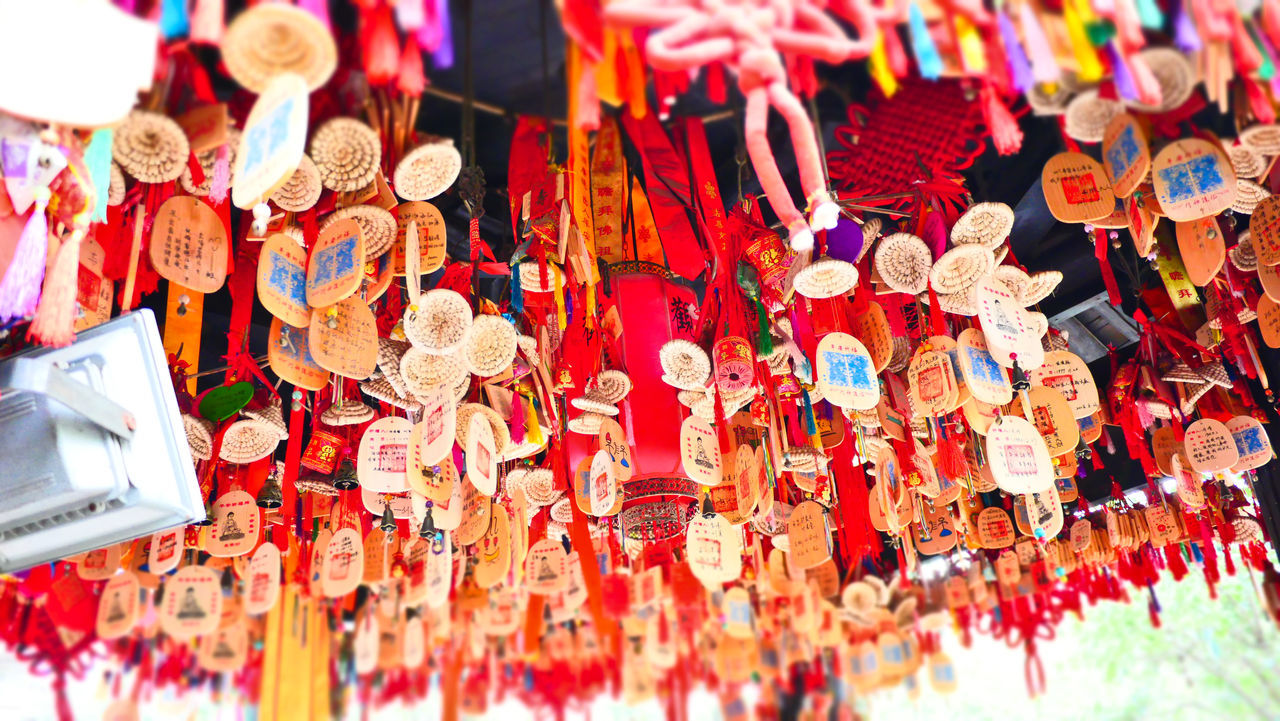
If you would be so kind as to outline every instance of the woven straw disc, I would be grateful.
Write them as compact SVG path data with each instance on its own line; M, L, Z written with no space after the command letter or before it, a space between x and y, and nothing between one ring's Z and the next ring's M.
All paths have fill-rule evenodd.
M1067 104L1071 98L1080 88L1080 83L1073 72L1064 71L1057 83L1035 83L1026 93L1027 100L1036 116L1051 116L1060 115L1065 111Z
M162 183L177 180L187 166L187 161L190 151L188 139L176 122L164 115L146 111L136 110L131 112L127 118L113 133L112 157L125 173L142 182L151 183Z
M551 505L563 497L564 493L555 488L554 474L550 469L540 468L529 469L523 484L527 499L532 503L541 506Z
M608 416L618 416L619 410L615 405L595 399L588 395L584 395L573 399L570 403L573 407L579 410L595 413Z
M603 420L607 417L596 413L585 412L567 422L568 429L572 432L587 435L593 435L599 433Z
M189 166L185 166L179 179L182 186L189 194L201 197L208 196L211 187L217 159L221 148L226 148L228 165L228 170L234 166L235 157L240 140L241 131L235 128L229 128L227 142L223 145L206 151L196 156L204 175L204 182L199 185L195 185Z
M225 433L219 455L222 460L232 463L241 464L250 463L267 457L275 450L280 440L275 429L268 425L255 420L241 420L232 423Z
M517 350L517 333L515 327L505 319L496 315L481 315L474 318L463 345L463 353L466 364L471 373L481 377L491 377L497 375L510 366L515 358Z
M1027 284L1016 295L1025 308L1041 302L1053 292L1063 279L1063 274L1059 271L1041 271L1030 275Z
M1179 107L1187 101L1198 81L1196 70L1183 53L1173 48L1165 47L1152 47L1139 52L1138 56L1147 64L1161 89L1161 102L1157 105L1149 105L1137 102L1129 102L1130 106L1143 112L1164 113Z
M978 244L991 249L1000 246L1010 233L1014 222L1014 213L1007 204L996 202L985 202L973 205L959 218L951 230L950 237L953 245Z
M378 344L377 364L384 377L399 396L405 396L408 392L400 371L400 365L401 359L411 345L406 341L398 341L387 338L379 337Z
M322 231L331 224L347 218L354 220L361 229L361 239L365 249L366 259L371 260L389 251L396 238L397 232L397 223L395 217L386 209L371 205L353 205L341 208L332 213L321 226Z
M323 125L316 131L311 141L310 154L317 167L324 187L339 192L351 192L365 188L374 182L381 159L382 148L377 133L366 124L351 118L334 118Z
M285 4L260 3L238 15L227 28L221 44L222 59L229 73L238 84L255 93L260 93L272 78L287 71L301 75L312 92L329 80L337 66L337 49L333 38L323 23L308 11Z
M1030 284L1030 277L1027 273L1017 266L1006 265L996 266L993 274L996 280L1004 284L1015 297L1021 297L1023 292Z
M982 278L991 272L994 261L994 257L990 250L978 244L957 245L946 252L934 263L929 273L930 282L935 292L941 294L950 294L959 293L973 286Z
M318 168L308 155L304 154L298 167L286 183L274 192L270 198L280 209L290 212L303 212L312 208L318 201L323 189Z
M467 446L469 430L472 417L478 413L485 417L493 431L496 452L500 457L511 442L509 429L499 413L489 406L478 403L466 403L457 408L456 415L456 431L455 436L459 445L465 449Z
M1232 210L1240 214L1251 215L1258 204L1272 194L1268 189L1253 181L1238 177L1236 182L1237 193L1232 205Z
M563 524L569 524L572 520L572 509L571 505L572 501L568 498L562 498L554 503L551 507L550 516L553 521Z
M977 315L976 286L971 286L954 293L936 293L940 310L947 313L969 317ZM927 293L919 295L920 302L928 304L930 300Z
M1241 271L1252 272L1257 271L1257 257L1254 249L1249 231L1247 229L1240 232L1237 238L1239 243L1229 251L1228 255L1233 265Z
M863 243L857 261L861 261L871 247L874 241L880 237L882 229L882 220L878 217L872 217L865 220L862 225Z
M333 486L330 480L315 474L309 474L304 476L300 476L294 483L296 489L301 493L309 492L324 496L335 497L339 495L340 491Z
M831 258L822 258L808 265L797 274L794 281L794 291L808 298L819 299L840 296L846 293L857 284L858 274L856 266L845 261Z
M1065 111L1065 132L1071 137L1081 142L1097 143L1102 141L1107 126L1116 115L1123 111L1124 105L1116 100L1101 98L1096 90L1087 90L1077 95L1069 102Z
M126 192L125 178L123 172L118 164L113 160L110 165L110 179L109 183L107 204L112 207L120 205L124 200Z
M1240 133L1239 140L1243 143L1265 156L1271 156L1280 155L1280 125L1272 124L1259 124L1249 127Z
M258 421L272 427L276 432L280 440L288 439L288 429L283 418L281 398L273 396L266 406L256 409L244 409L241 414L246 418Z
M884 283L895 291L914 295L924 291L927 287L932 257L928 247L922 239L909 233L897 232L884 238L878 245L874 259L876 269Z
M384 376L361 382L360 387L363 392L376 399L406 410L417 410L422 406L417 400L400 394Z
M462 379L469 381L469 375L460 353L445 355L435 355L429 354L416 347L411 347L400 358L399 372L409 395L424 396L434 389L442 387L454 389Z
M588 388L598 392L600 401L615 404L622 401L626 397L633 387L631 379L625 372L615 369L607 369L600 372L592 381Z
M375 410L360 401L346 399L341 406L333 404L320 414L322 423L333 426L359 425L373 419L375 415Z
M678 402L687 407L691 407L702 400L709 398L707 391L705 390L681 390L677 392L677 398Z
M527 261L518 264L517 268L519 275L519 280L522 292L550 292L563 286L565 282L565 274L556 264L548 262L545 267L545 274L540 268L539 262Z
M456 181L461 169L461 155L451 141L443 140L422 145L409 152L398 164L393 175L396 194L405 200L416 201L430 200L444 192Z
M406 338L416 347L429 354L444 355L451 353L461 346L473 321L470 307L465 298L456 292L448 289L434 289L422 295L419 299L416 310L411 306L405 311L403 327Z
M895 336L893 342L894 346L892 355L889 363L887 369L892 372L897 373L906 369L911 356L911 352L909 340L905 337L901 336Z
M209 460L212 456L212 448L214 424L211 422L188 413L183 413L182 417L185 431L192 457L197 460Z
M1179 359L1171 369L1161 376L1161 380L1167 382L1179 382L1195 384L1206 383L1205 379L1183 361Z
M1238 142L1233 142L1229 139L1224 139L1222 143L1238 178L1256 178L1266 170L1266 160L1254 147Z
M704 388L711 371L711 363L706 351L696 344L687 340L677 339L664 343L659 352L659 359L664 372L663 381L677 388L685 390L698 390Z

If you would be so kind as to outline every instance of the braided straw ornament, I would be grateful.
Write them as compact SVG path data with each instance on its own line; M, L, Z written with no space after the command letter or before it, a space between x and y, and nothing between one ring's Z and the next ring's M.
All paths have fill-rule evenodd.
M376 132L366 124L351 118L334 118L323 125L317 130L311 141L310 154L320 174L321 181L326 188L339 192L351 192L365 188L374 182L382 155L381 143Z
M953 245L977 244L990 249L1000 246L1008 236L1014 224L1014 213L1007 204L996 202L985 202L972 205L957 221L950 232L950 238Z
M149 183L162 183L177 180L187 166L187 159L190 152L188 139L176 122L164 115L146 111L136 110L131 112L125 122L115 129L113 138L112 155L123 171L139 181Z
M323 189L318 168L308 155L304 154L299 165L286 183L274 192L270 198L279 208L288 212L303 212L315 206L319 199Z
M470 307L465 298L455 291L444 289L434 289L419 297L416 310L412 305L405 311L403 328L406 338L417 348L432 355L446 355L458 349L462 344L473 321Z
M197 460L209 460L212 456L212 451L214 424L211 422L188 413L183 413L182 417L185 431L192 457Z
M1059 271L1051 270L1049 271L1042 271L1029 275L1027 284L1021 288L1017 294L1018 300L1025 308L1040 303L1054 291L1063 279L1063 274Z
M1243 178L1236 178L1237 194L1232 203L1232 210L1240 214L1251 215L1260 202L1273 194L1268 189L1253 181Z
M509 367L515 359L517 348L517 333L515 328L508 320L496 315L481 315L474 318L463 345L463 355L466 364L471 373L483 378L495 376Z
M327 27L309 11L286 4L260 3L239 14L228 26L221 43L222 60L232 78L243 87L255 93L261 93L272 78L284 73L294 73L302 77L310 90L314 91L326 83L336 69L337 51L334 40Z
M794 281L795 292L805 297L815 299L829 298L844 295L857 284L858 274L856 266L845 261L831 258L822 258L806 266L796 274Z
M345 400L340 406L336 404L331 405L321 413L321 422L327 425L335 426L358 425L374 419L375 411L361 401Z
M1229 139L1224 139L1222 144L1236 173L1238 178L1255 178L1265 172L1267 166L1265 158L1254 148L1241 142L1234 142Z
M957 294L972 287L982 278L991 272L994 262L994 255L985 246L974 244L955 246L939 257L930 270L929 279L934 291L940 294Z
M1228 252L1228 256L1232 264L1239 270L1247 272L1255 272L1259 264L1249 231L1247 229L1240 232L1237 237L1238 241L1237 245Z
M246 418L258 421L274 429L281 441L288 438L288 429L283 419L282 402L279 397L272 397L266 406L256 409L245 409L240 413Z
M396 194L405 200L416 201L430 200L448 190L456 181L461 170L461 155L451 140L444 139L422 145L409 152L397 165L393 177Z
M916 295L926 290L929 279L929 272L932 260L929 249L922 239L909 233L899 232L883 238L877 247L874 259L876 269L884 283L894 291Z
M550 292L561 288L565 283L565 274L555 263L546 263L544 273L539 263L535 262L524 262L517 265L520 285L523 292Z
M1054 116L1063 114L1071 97L1081 88L1080 83L1073 72L1068 71L1063 73L1061 77L1057 83L1035 83L1026 93L1026 98L1036 116Z
M598 400L606 403L615 404L620 402L626 397L633 387L631 379L625 372L615 369L607 369L600 372L589 384L587 390L589 394L594 391L598 396Z
M580 410L612 417L619 414L619 409L613 404L594 399L588 395L584 395L574 399L570 402L573 407Z
M469 381L469 374L460 354L438 355L429 354L416 347L410 347L400 358L399 372L409 395L424 396L437 388L455 389L461 380Z
M711 371L711 363L706 351L696 344L687 340L677 339L664 343L659 352L659 359L664 372L662 380L668 384L682 390L699 390L705 387Z
M1096 90L1087 90L1074 97L1068 104L1065 111L1065 132L1071 137L1081 142L1093 143L1102 142L1106 128L1114 117L1123 111L1124 105L1116 100L1101 98Z
M568 429L572 432L587 435L593 435L598 433L606 416L597 413L585 412L567 422Z
M250 463L267 457L275 450L280 440L275 429L269 425L255 420L240 420L231 424L224 434L219 456L223 460L231 463L242 464Z
M1271 156L1280 155L1280 125L1272 124L1259 124L1249 127L1240 133L1239 140L1259 153L1265 156Z
M385 376L375 378L360 383L361 390L368 395L376 399L387 403L393 406L407 410L418 410L422 405L416 400L405 396L397 391Z
M361 240L364 246L366 259L374 259L390 250L397 235L397 223L393 214L381 207L370 205L353 205L341 208L333 212L321 226L321 230L343 219L353 219L360 228Z
M113 160L110 165L110 177L108 191L108 205L113 207L121 204L125 197L126 191L125 178L123 172L118 164Z
M400 341L379 337L378 344L377 365L383 376L392 387L396 393L407 397L408 393L400 368L401 359L410 347L408 341Z
M529 501L538 506L547 506L553 504L564 496L563 492L555 488L554 479L554 473L549 469L539 468L530 469L523 483L523 488Z

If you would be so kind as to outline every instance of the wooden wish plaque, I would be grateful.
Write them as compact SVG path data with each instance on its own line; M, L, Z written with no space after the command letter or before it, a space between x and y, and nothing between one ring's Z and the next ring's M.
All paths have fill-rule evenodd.
M172 196L161 205L154 219L148 250L151 263L161 277L201 293L212 293L222 288L227 272L228 248L226 231L216 212L200 199L192 196Z
M1042 184L1046 202L1053 216L1063 223L1084 223L1105 218L1111 214L1115 207L1115 196L1106 172L1102 165L1089 156L1076 152L1064 152L1053 156L1045 165L1042 171Z
M280 317L274 317L270 326L268 340L268 361L274 373L282 379L300 388L313 391L323 389L330 377L329 371L321 367L312 356L310 351L309 330L304 322L304 327L295 327L285 322Z
M1128 113L1121 113L1114 117L1105 130L1102 146L1102 157L1105 170L1111 181L1115 197L1128 198L1146 177L1151 165L1151 157L1146 136L1136 119Z
M309 111L309 90L305 80L295 73L283 73L274 77L256 100L245 124L235 158L231 199L236 208L248 210L268 197L291 177L301 162L305 150Z
M331 307L335 311L332 316L325 310L317 309L312 312L308 338L311 353L318 365L341 376L357 379L366 379L376 370L377 350L377 337L376 320L372 311L360 298L350 297Z
M289 235L277 233L266 238L260 251L256 287L258 299L273 316L297 327L305 327L309 321L311 309L307 302L306 281L306 271L307 259L305 251Z
M1171 220L1180 222L1191 221L1215 215L1231 207L1237 192L1235 172L1219 145L1197 138L1186 138L1171 143L1160 151L1154 159L1152 171L1154 190L1162 211Z
M306 294L308 305L317 308L331 306L355 294L364 280L365 253L359 225L353 219L347 218L330 224L322 231L311 253L307 269Z
M423 201L410 201L398 205L396 211L398 226L398 236L393 248L392 260L394 275L404 276L406 272L405 254L408 246L406 236L409 224L412 221L418 236L419 260L419 273L424 274L432 273L443 265L446 255L446 236L444 219L440 212L433 204Z
M1207 286L1221 269L1226 257L1225 243L1216 218L1211 216L1193 220L1177 222L1175 228L1178 249L1189 279L1197 286Z

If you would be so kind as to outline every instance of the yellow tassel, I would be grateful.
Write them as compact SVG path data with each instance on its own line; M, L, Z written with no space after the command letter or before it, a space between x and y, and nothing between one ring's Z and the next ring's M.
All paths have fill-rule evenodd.
M554 291L554 295L556 307L557 326L563 331L567 326L567 316L564 298L564 285Z
M985 74L988 68L983 40L971 22L962 15L955 15L955 27L963 63L967 72L979 75Z
M596 285L592 283L587 286L585 305L586 303L586 314L585 319L588 329L594 329L596 326L596 309L597 305L596 290Z
M617 31L605 27L603 34L602 58L597 68L597 95L602 102L614 106L620 106L624 100L619 87L617 60L618 46Z
M898 91L898 82L890 69L883 36L878 36L869 59L869 70L873 79L887 98L891 98Z
M543 443L543 438L538 420L536 409L531 399L521 397L521 401L524 406L526 428L525 433L527 442L539 446Z
M1067 29L1072 51L1078 65L1078 75L1080 80L1091 82L1101 80L1104 72L1095 50L1089 41L1083 22L1083 18L1077 8L1081 3L1069 1L1064 4L1064 12L1063 16Z

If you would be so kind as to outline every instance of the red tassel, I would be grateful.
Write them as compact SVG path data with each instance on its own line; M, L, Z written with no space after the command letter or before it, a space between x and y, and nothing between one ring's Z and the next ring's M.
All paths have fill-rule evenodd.
M74 326L80 246L84 231L76 230L66 239L58 250L55 262L46 275L41 298L35 317L28 332L29 337L44 345L60 347L70 344L75 338Z
M1160 614L1153 602L1149 602L1148 607L1150 623L1152 627L1157 629L1161 628L1161 621Z
M196 0L194 8L190 18L190 41L199 44L220 45L225 29L224 19L225 11L224 0Z
M400 47L390 7L385 4L362 13L362 40L363 62L370 86L384 86L390 84L397 77L400 61Z
M1002 155L1008 155L1016 153L1020 150L1023 140L1023 134L1017 122L991 86L987 83L982 90L982 106L984 117L994 145L998 152Z
M939 437L935 459L940 469L951 479L962 479L968 477L969 469L964 450L958 437L952 433Z
M1164 552L1167 566L1171 574L1175 581L1180 581L1187 575L1187 567L1182 556L1180 544L1169 544L1164 547Z

